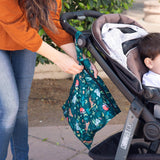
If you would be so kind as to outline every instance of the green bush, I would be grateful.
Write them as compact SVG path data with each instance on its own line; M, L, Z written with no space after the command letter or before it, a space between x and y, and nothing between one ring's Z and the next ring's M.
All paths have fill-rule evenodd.
M132 5L133 1L134 0L62 0L63 2L63 12L71 12L81 10L93 10L98 11L104 13L120 13L124 10L126 10Z
M112 13L120 13L125 10L129 9L133 2L133 0L62 0L63 5L62 12L71 12L83 10L92 10L99 11L99 12L107 14ZM90 29L91 25L94 20L93 18L88 18L84 21L74 20L72 20L68 22L78 30L81 31ZM54 45L50 39L45 33L42 28L41 30L40 28L39 33L44 41L60 50L59 48ZM39 55L38 54L36 64L38 65L39 63L46 64L52 63L49 60ZM90 52L84 51L87 56L88 57L92 59Z

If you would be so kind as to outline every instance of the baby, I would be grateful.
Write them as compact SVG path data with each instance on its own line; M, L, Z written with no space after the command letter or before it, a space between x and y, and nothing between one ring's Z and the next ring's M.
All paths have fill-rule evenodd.
M160 88L160 33L150 33L142 38L139 42L138 46L137 47L140 54L142 60L146 66L149 70L148 72L143 75L142 80L142 84L146 86L148 86ZM154 108L154 115L156 118L160 118L160 105L155 105Z

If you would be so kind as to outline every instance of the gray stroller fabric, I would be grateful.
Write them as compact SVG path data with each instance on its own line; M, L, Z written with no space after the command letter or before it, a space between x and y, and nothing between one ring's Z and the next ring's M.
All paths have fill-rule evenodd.
M112 65L113 70L124 83L126 87L130 89L132 93L136 93L137 95L142 96L144 90L143 89L141 81L142 76L146 71L147 73L147 69L142 62L138 53L137 54L137 50L135 47L138 41L138 38L134 39L134 42L129 43L133 45L126 44L123 46L131 46L128 48L123 50L128 53L126 54L127 60L127 67L125 67L116 60L111 57L110 52L109 52L107 47L103 40L102 33L101 35L102 29L104 24L109 23L124 24L134 26L142 29L143 30L144 30L144 35L147 33L140 25L133 20L132 20L125 16L120 14L110 14L108 15L103 15L100 17L93 23L92 28L92 34L94 38L95 45L97 45L102 51L103 56L110 61L111 67ZM132 29L133 28L129 29L132 30Z

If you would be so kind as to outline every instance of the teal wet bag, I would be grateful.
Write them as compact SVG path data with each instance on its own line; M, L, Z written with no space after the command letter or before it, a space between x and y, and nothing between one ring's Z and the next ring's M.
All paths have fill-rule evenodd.
M94 137L96 132L102 128L114 117L119 113L120 113L120 110L113 98L108 89L102 80L99 76L95 80L93 70L91 69L91 65L89 60L87 59L83 59L82 56L82 50L78 47L76 42L77 57L78 61L82 64L84 65L84 69L81 73L76 75L75 77L71 88L69 97L65 103L62 107L64 114L65 117L67 118L68 122L74 133L81 142L89 149L90 149ZM76 41L81 33L79 32L78 32L77 31L76 36Z

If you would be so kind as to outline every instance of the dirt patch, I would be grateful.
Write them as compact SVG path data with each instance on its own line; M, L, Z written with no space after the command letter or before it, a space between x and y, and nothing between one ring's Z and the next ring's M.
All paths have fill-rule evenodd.
M55 80L51 79L45 79L43 80L33 80L30 97L29 98L28 112L29 116L29 126L51 126L56 125L54 126L61 125L68 125L68 124L63 115L62 108L61 108L67 99L69 95L69 91L73 81L70 79ZM111 80L106 78L104 81L116 101L122 112L117 116L108 123L110 124L122 124L125 122L129 107L130 104L111 81Z

